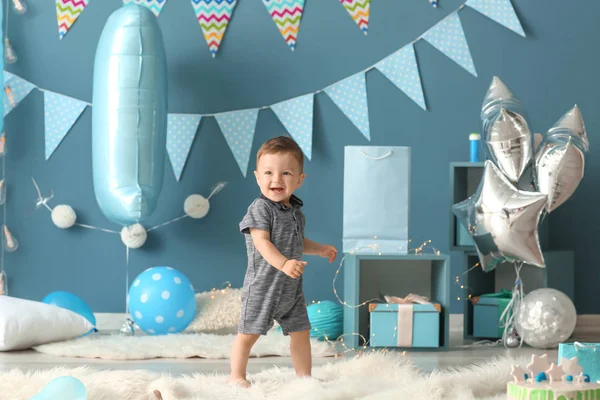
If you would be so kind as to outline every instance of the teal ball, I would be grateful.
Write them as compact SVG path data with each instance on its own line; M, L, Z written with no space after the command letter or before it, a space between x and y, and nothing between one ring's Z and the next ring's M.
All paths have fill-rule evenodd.
M328 300L325 300L308 305L307 308L308 317L311 325L310 337L320 340L335 340L343 334L343 308L339 303ZM281 326L277 330L282 331Z

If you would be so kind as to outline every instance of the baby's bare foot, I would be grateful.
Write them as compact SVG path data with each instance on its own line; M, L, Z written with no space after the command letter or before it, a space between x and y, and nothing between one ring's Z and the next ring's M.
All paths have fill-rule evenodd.
M156 396L157 400L163 400L163 398L161 392L157 390L154 390L154 395Z
M230 384L236 385L241 387L244 388L248 388L251 386L249 381L244 378L241 378L229 377L227 381Z

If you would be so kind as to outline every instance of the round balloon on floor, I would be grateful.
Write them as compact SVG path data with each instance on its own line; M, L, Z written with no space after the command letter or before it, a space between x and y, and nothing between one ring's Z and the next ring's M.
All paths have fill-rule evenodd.
M193 286L185 275L176 269L169 267L161 266L150 268L139 274L132 284L129 291L129 310L134 321L143 331L152 335L158 335L181 332L191 323L195 316L196 308L195 292Z
M54 305L58 307L64 308L74 312L86 318L92 325L96 326L96 319L91 309L86 302L79 297L72 293L64 291L57 291L49 294L41 301L44 303Z

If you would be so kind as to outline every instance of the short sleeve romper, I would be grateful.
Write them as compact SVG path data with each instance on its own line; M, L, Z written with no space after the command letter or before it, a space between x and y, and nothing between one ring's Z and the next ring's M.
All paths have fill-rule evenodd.
M240 231L244 234L247 249L248 263L243 287L241 316L238 327L238 333L266 335L273 326L275 319L281 326L284 334L312 329L307 316L306 303L302 288L302 276L296 279L290 277L267 262L255 247L250 232L251 228L269 231L272 244L287 258L301 260L304 247L304 236L305 218L301 210L303 202L295 196L290 197L291 207L270 200L263 195L250 205L246 214L240 223Z

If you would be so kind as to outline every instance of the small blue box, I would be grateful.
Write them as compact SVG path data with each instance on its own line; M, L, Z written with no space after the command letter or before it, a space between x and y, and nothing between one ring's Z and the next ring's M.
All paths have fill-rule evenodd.
M503 328L501 328L499 323L500 317L506 306L509 300L504 298L480 297L475 297L472 299L473 307L473 336L477 338L482 338L497 339L502 337Z
M577 342L573 343L560 343L558 351L558 363L561 363L562 358L570 359L574 357L577 357L579 365L583 368L583 373L589 375L591 382L595 382L600 379L600 343L582 343Z
M398 347L397 342L397 331L403 328L398 325L398 310L399 304L379 304L373 303L369 305L370 317L370 347ZM433 303L435 304L413 304L413 316L412 347L429 348L436 348L440 347L440 326L441 304Z
M471 236L468 231L463 224L458 221L457 220L456 229L456 245L459 246L474 246L474 243Z

